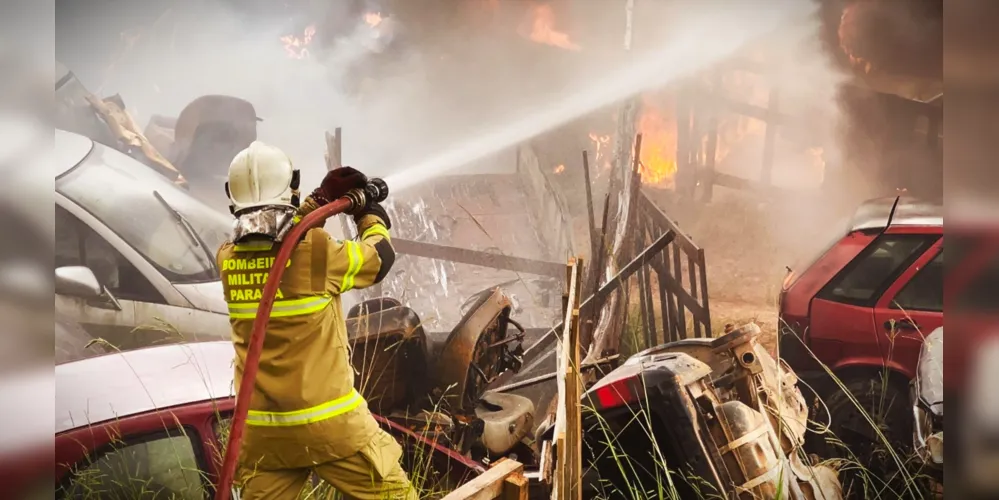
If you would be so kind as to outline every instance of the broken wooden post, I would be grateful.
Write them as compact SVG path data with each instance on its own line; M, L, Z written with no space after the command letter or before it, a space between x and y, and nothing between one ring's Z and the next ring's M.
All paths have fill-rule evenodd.
M559 392L555 426L555 439L557 455L554 491L554 498L558 500L582 500L581 482L582 478L582 465L581 392L579 340L579 319L582 273L582 258L571 258L567 267L567 281L568 289L559 365L558 388Z
M591 252L590 259L595 260L595 256L597 252L596 231L591 181L590 168L588 158L588 152L583 149L582 156L584 175L588 226Z
M464 484L444 497L442 500L528 500L528 481L524 476L524 465L514 460L500 458L488 471Z
M707 132L708 136L705 147L704 170L698 177L703 188L701 195L701 202L711 202L713 198L713 192L716 176L716 161L718 141L719 116L720 112L717 100L721 93L721 78L717 70L711 74L712 85L711 94L712 101L708 107Z
M327 151L326 155L327 167L329 171L343 166L342 159L342 142L341 129L340 127L336 127L332 135L328 132L326 132Z
M325 134L326 150L324 157L328 171L343 167L342 154L342 133L340 127L336 127L333 134L329 134L328 130ZM356 232L346 215L341 214L338 217L340 221L344 239L352 239L356 236Z

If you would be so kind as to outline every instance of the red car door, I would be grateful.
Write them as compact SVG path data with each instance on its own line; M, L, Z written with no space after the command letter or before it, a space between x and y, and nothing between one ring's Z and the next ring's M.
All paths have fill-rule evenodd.
M925 234L893 233L889 231L879 236L829 281L819 292L810 305L810 330L807 335L811 349L817 358L834 369L855 365L878 366L882 364L881 333L876 319L875 308L878 300L884 293L936 240L938 236Z
M943 326L943 285L944 279L943 256L943 239L941 238L912 264L884 293L875 305L875 325L878 331L881 355L888 366L905 374L910 379L914 377L920 349L924 338L937 328Z

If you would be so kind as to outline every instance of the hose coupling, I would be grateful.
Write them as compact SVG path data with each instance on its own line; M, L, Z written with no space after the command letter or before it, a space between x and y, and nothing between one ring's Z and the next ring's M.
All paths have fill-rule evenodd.
M350 201L350 207L346 212L352 215L354 215L366 207L368 199L364 189L352 189L343 196Z

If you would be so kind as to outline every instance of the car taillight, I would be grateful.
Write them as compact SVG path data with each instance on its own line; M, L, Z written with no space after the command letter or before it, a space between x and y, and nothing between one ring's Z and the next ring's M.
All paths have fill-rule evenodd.
M594 393L601 410L605 410L619 407L629 405L639 400L639 395L636 389L640 386L639 381L637 376L633 376L614 381L608 384L595 389Z

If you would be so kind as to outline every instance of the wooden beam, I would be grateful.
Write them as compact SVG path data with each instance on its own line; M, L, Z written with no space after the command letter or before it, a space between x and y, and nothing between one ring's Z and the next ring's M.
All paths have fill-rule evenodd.
M437 259L460 263L546 276L561 278L565 276L564 265L538 260L506 256L498 254L397 238L392 238L392 245L398 254Z
M325 137L326 150L324 158L328 171L343 167L342 156L342 128L336 127L333 134L326 132ZM348 216L344 214L337 215L340 222L344 239L352 239L356 237L356 228ZM381 289L381 282L375 287L376 291Z
M598 249L598 244L596 240L596 229L592 190L590 168L588 156L588 151L582 150L582 156L584 175L585 189L588 223L590 246L591 253L590 258L595 260Z
M442 500L463 500L526 499L528 482L523 474L524 465L514 460L504 459L499 459L488 471L464 484L444 497Z
M580 305L581 313L585 313L590 308L603 306L603 302L610 294L616 290L644 265L648 264L674 240L676 233L671 230L660 237L629 263L621 269L619 273L602 285L596 292L585 299ZM563 331L565 323L561 322L525 350L523 358L525 364L543 353L547 353L552 344L559 338L555 333ZM499 376L494 383L505 383L513 374L509 372Z
M579 335L579 324L583 262L580 257L570 260L571 286L570 310L567 315L568 323L563 334L563 355L567 357L564 386L565 392L565 422L562 446L559 450L559 461L557 466L561 468L563 480L559 486L560 498L564 500L582 500L582 467L581 390Z

